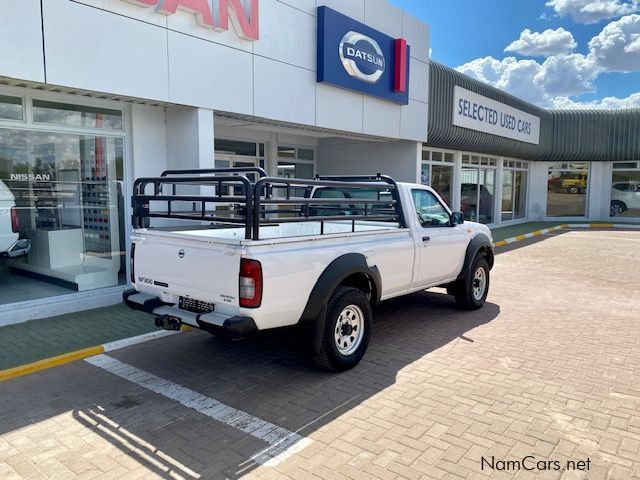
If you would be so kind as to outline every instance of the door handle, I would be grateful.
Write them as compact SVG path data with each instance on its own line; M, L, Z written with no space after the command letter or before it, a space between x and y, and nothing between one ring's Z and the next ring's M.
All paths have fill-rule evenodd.
M428 236L423 236L422 239L423 242L426 243L430 242L431 240L432 239Z

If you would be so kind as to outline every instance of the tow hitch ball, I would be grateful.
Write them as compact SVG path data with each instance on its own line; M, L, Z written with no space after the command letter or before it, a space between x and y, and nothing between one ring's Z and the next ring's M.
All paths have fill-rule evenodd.
M156 317L155 322L156 327L158 327L168 331L181 331L181 320L175 317L172 317L168 315Z

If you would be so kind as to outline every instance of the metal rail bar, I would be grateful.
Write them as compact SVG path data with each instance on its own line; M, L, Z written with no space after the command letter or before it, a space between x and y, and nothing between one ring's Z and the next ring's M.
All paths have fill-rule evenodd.
M206 175L222 173L254 173L258 174L260 178L267 177L267 174L265 170L259 167L238 167L236 168L193 169L179 170L167 170L162 173L160 177L165 177L177 175Z
M159 177L140 178L134 182L132 202L133 210L132 220L135 228L143 228L146 219L159 218L212 222L244 226L246 239L260 240L260 226L289 223L320 222L322 234L326 231L325 222L345 221L351 224L350 230L356 232L358 220L396 222L402 227L406 225L404 221L397 186L393 179L380 175L375 176L319 177L310 180L267 177L263 169L251 167L247 168L188 170L167 170ZM372 198L312 198L315 188L349 191L378 191ZM177 186L216 187L214 195L196 194L176 195ZM176 210L175 202L192 202L192 211ZM381 193L391 191L392 199L381 200ZM256 174L259 178L252 182L245 174ZM165 186L171 186L173 194L164 194ZM148 185L153 185L153 194L146 194ZM219 210L218 205L230 206L231 210ZM167 209L160 210L164 201ZM285 208L267 208L274 205ZM304 197L295 196L301 191ZM208 211L210 205L214 209Z
M343 189L366 190L396 190L397 186L392 179L379 177L367 177L367 181L358 177L351 181L352 177L348 177L343 181L338 181L336 176L329 179L316 178L312 180L292 179L265 177L257 181L254 186L253 232L251 237L255 240L259 240L261 224L280 223L297 223L311 220L323 222L327 221L356 219L361 220L365 216L324 216L310 217L310 205L318 207L325 205L334 205L347 202L335 202L339 199L306 198L294 201L293 205L298 204L302 206L302 217L294 218L271 219L261 218L264 214L262 206L266 204L277 204L281 202L286 205L291 201L290 193L292 188L305 188L308 193L310 187L325 187ZM287 194L285 199L279 199L261 198L261 193L276 190L285 187ZM387 221L397 221L402 222L399 217L383 217ZM359 204L367 205L369 201L363 198ZM367 220L371 220L371 216L366 216ZM378 202L376 199L370 202Z

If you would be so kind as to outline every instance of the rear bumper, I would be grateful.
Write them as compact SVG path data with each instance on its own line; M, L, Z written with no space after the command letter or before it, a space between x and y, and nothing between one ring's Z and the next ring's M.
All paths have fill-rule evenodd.
M30 250L30 240L26 239L18 239L7 251L0 253L0 257L17 258L28 254Z
M245 338L254 334L258 331L255 321L249 317L233 316L226 316L215 312L203 314L197 314L178 309L172 304L164 302L158 298L131 289L123 292L123 300L126 305L134 310L140 311L162 317L167 316L179 320L183 324L198 328L233 339Z

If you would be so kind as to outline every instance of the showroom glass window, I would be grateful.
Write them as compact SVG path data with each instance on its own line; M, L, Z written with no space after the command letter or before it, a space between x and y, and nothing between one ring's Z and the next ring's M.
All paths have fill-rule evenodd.
M451 152L437 151L423 148L422 155L421 184L431 186L450 207L451 205L451 196L454 166L454 154Z
M290 178L313 179L315 171L315 150L310 148L299 148L287 146L278 146L278 177Z
M611 216L638 218L640 217L640 161L636 162L617 162L613 164L613 172L611 186L611 199L610 208Z
M502 207L501 218L503 222L525 218L526 214L527 185L528 175L528 162L516 160L504 159L502 190L502 198L501 205Z
M219 138L215 138L215 168L222 168L257 167L265 168L265 144L263 143Z
M495 193L497 158L478 155L463 154L462 158L461 187L461 211L465 214L465 219L491 225L495 221L494 214L496 197Z
M0 96L0 181L10 193L4 200L15 204L18 220L17 238L31 241L28 255L0 260L0 286L7 284L11 288L0 288L0 304L31 300L74 292L115 286L126 281L123 174L124 170L124 143L125 137L122 111L58 102L54 103L25 97L14 97L8 101L5 96Z
M265 143L222 138L215 138L215 168L225 169L226 168L239 168L256 167L265 168ZM225 186L222 191L223 195L238 195L242 194L241 189ZM256 175L252 174L247 174L251 181L257 181ZM177 205L188 208L187 204L181 205L178 201ZM217 208L226 210L228 208L219 206ZM183 188L182 191L187 194L188 190ZM215 189L211 193L215 193Z
M589 176L589 163L554 163L549 166L548 173L547 196L547 217L586 217L587 207Z

